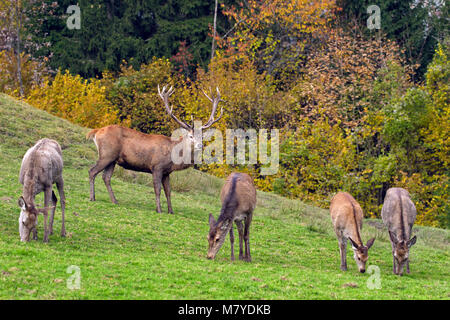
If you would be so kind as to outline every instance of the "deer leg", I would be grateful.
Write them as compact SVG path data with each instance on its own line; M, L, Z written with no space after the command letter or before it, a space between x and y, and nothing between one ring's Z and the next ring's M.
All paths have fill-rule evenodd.
M51 200L52 192L52 187L50 186L51 187L46 187L44 195L44 213L43 211L44 219L44 237L43 242L48 242L49 234L49 229L47 224L48 216L48 208Z
M162 176L161 172L155 171L157 172L153 172L153 179L154 189L156 200L156 209L157 213L161 213L162 209L161 211L160 197L162 180Z
M52 207L51 213L49 227L50 230L49 231L51 236L53 233L53 228L54 216L56 208L57 202L57 198L53 190L52 191L52 203L53 209Z
M231 225L230 234L230 238L231 254L231 261L234 261L235 260L234 253L234 240L233 225Z
M38 240L37 229L35 226L32 231L33 233L33 240Z
M409 261L409 259L406 263L406 271L409 275L410 273Z
M168 208L168 212L169 214L173 214L173 212L171 204L171 194L170 181L170 177L168 173L167 175L163 176L162 181L163 186L167 201Z
M56 183L60 198L61 207L62 213L62 222L61 233L61 237L65 237L66 233L65 226L65 202L64 183L62 176Z
M391 242L392 249L393 263L393 273L396 274L397 274L397 268L395 256L395 248L393 243Z
M245 221L244 233L245 247L245 255L244 260L248 262L251 262L250 246L249 241L249 231L252 218L252 214L250 212L247 217Z
M392 252L393 260L393 273L396 274L397 274L396 260L394 254L394 252Z
M239 236L239 260L243 260L244 259L243 252L244 233L244 229L243 225L241 221L235 221L238 230Z
M115 197L110 183L111 182L111 178L113 174L116 162L113 162L110 164L104 169L103 174L103 179L109 194L111 200L114 204L118 204L118 202Z
M104 170L111 162L106 160L98 160L96 164L89 170L90 190L90 201L95 201L95 179L98 173Z
M347 271L346 251L347 243L347 239L343 237L339 237L338 239L340 251L341 264L340 269L343 271Z

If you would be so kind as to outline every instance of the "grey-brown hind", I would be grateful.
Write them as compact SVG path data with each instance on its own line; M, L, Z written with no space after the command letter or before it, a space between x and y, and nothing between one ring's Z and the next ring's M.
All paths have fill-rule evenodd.
M413 227L417 213L415 206L408 191L402 188L391 188L387 190L381 213L382 219L388 230L392 247L393 263L393 270L394 274L403 275L403 269L406 264L406 272L410 274L409 259L409 250L411 246L415 244L417 239L415 235L412 239L411 237L412 227Z
M373 238L368 241L366 245L363 244L361 237L361 232L363 220L363 212L358 202L347 192L338 192L332 199L330 205L330 214L339 245L341 262L341 270L346 271L347 267L346 254L347 240L350 240L354 254L354 259L358 266L360 272L364 273L366 269L366 263L368 259L368 251L376 240Z
M65 236L66 232L65 227L65 204L64 183L62 175L63 167L62 151L60 145L54 140L45 138L40 140L31 148L26 153L23 158L19 176L19 181L23 186L22 196L19 198L18 203L22 210L19 219L19 232L22 241L29 241L30 232L33 232L33 239L37 240L37 218L38 214L43 213L44 217L44 236L43 241L48 243L49 235L53 233L53 224L55 211L57 202L57 198L52 189L53 184L56 184L59 193L62 212L62 219L61 236ZM39 192L44 192L44 208L37 208L35 202L35 197ZM51 208L51 215L49 225L47 227L48 212Z
M233 222L237 227L239 235L239 259L249 262L251 261L250 245L249 240L250 230L253 214L256 204L256 190L254 186L252 178L248 175L244 173L231 173L228 177L220 193L222 204L221 212L216 222L212 214L209 215L209 221L210 229L208 235L208 239L209 247L207 257L209 259L214 259L222 245L228 232L230 233L231 253L231 260L235 260L234 253L234 243ZM245 244L245 255L243 248Z

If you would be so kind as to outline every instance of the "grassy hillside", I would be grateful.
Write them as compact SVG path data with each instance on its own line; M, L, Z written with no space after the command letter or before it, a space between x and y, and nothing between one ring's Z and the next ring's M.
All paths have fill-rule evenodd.
M0 95L0 299L449 299L450 262L449 231L415 226L413 231L418 237L417 243L411 250L411 274L399 277L392 274L392 258L387 233L379 220L366 220L362 236L366 242L372 235L377 238L370 252L369 264L380 267L381 289L370 290L366 285L371 275L358 273L350 249L348 253L349 272L339 270L339 250L332 228L328 211L266 193L258 192L258 200L250 235L253 263L229 262L230 248L228 239L214 261L206 260L208 223L208 215L211 211L216 217L220 209L219 192L223 181L192 169L172 174L174 215L156 214L153 189L148 175L117 169L111 182L120 205L112 205L100 175L96 181L96 202L89 202L88 168L95 163L97 152L93 143L84 139L87 130L33 108L4 95ZM39 241L19 242L17 200L22 190L18 177L21 160L27 149L42 137L57 139L63 148L65 189L67 199L66 238L60 238L60 207L56 211L54 232L48 244L42 243L43 223L39 220ZM80 268L81 289L69 290L65 282L72 276L67 270L72 264ZM42 193L36 202L43 203ZM163 196L163 211L167 210Z

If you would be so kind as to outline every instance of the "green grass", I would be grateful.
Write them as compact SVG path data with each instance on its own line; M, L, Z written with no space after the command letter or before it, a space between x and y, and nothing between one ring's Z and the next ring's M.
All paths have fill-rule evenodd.
M0 95L0 299L449 299L449 231L435 228L415 227L413 233L418 235L418 242L411 250L411 274L400 277L392 274L392 258L387 233L379 220L366 220L362 235L365 241L372 236L378 237L370 251L369 264L380 267L381 289L370 290L366 284L371 275L358 273L350 249L348 253L349 271L343 273L339 268L339 252L328 211L268 193L258 192L258 202L254 215L250 237L253 262L229 261L230 247L228 239L214 261L206 260L208 223L208 215L211 211L216 217L220 209L219 191L224 181L192 169L172 174L172 182L174 215L156 214L154 194L149 175L117 169L111 182L120 205L112 205L100 175L96 182L96 202L89 202L88 168L95 163L97 152L93 143L84 139L87 129L76 126L4 95ZM27 149L42 137L55 138L63 147L65 190L67 199L66 238L60 238L60 208L55 212L55 233L48 244L42 243L43 229L41 218L39 222L39 240L23 243L19 242L18 225L19 208L16 203L23 187L17 181L22 158ZM65 282L71 275L66 272L70 265L79 266L81 273L81 289L69 290ZM163 210L168 210L163 196ZM36 202L43 203L42 193Z

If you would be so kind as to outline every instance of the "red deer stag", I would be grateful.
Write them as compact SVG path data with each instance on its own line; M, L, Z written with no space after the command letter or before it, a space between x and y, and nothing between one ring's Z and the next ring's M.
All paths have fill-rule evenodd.
M413 225L415 221L417 212L408 191L402 188L390 188L387 191L381 213L382 219L385 225L387 226L390 237L392 247L393 263L393 272L398 275L402 275L405 264L407 273L410 273L409 262L409 250L411 246L415 244L417 239L416 236L410 238Z
M233 222L236 224L238 230L240 247L239 252L239 259L250 262L251 260L249 240L249 230L252 219L253 211L256 205L256 190L250 176L244 173L233 173L228 176L225 184L222 189L220 195L222 203L222 209L217 221L216 221L211 213L209 217L210 230L208 236L209 248L207 256L208 259L214 259L217 253L223 244L227 233L230 232L231 254L231 260L234 260L234 245ZM243 255L243 242L245 242L245 255ZM241 223L245 219L245 227Z
M166 111L172 119L176 121L181 127L187 131L185 135L176 140L166 136L157 134L145 134L132 129L116 125L112 125L90 131L87 135L88 140L92 138L98 150L99 158L96 164L89 170L90 188L90 200L95 202L95 195L94 184L96 175L103 171L103 179L110 196L112 202L117 204L110 182L116 164L126 169L142 172L152 173L156 202L156 211L161 214L160 195L162 184L166 196L169 213L173 213L171 202L171 193L169 176L171 172L185 169L193 165L193 160L188 163L174 163L172 156L172 150L178 145L187 146L181 150L197 150L202 149L201 138L194 134L194 126L179 120L172 112L173 106L169 106L169 98L174 92L173 86L168 91L165 85L161 91L158 85L158 93L163 102ZM217 97L210 98L204 91L205 96L212 102L212 110L209 119L205 125L195 129L200 131L208 128L221 119L223 112L223 107L218 118L214 119L219 102L223 100L217 87ZM179 155L182 157L182 151Z
M365 268L368 257L368 251L374 243L375 237L369 240L364 246L361 237L361 233L363 218L363 212L357 201L347 192L340 192L335 195L331 201L330 210L331 217L336 235L338 239L341 259L341 270L346 271L347 269L346 255L347 239L351 242L355 260L361 273L365 273Z
M26 153L23 158L19 176L19 181L23 186L23 195L19 198L18 203L21 208L19 220L19 232L21 241L29 241L31 230L33 233L33 239L37 241L37 217L39 213L44 213L44 236L43 241L48 242L49 234L53 234L53 223L57 200L56 196L51 187L55 182L59 193L62 212L62 221L61 236L65 237L65 197L63 187L64 184L62 175L63 165L62 153L59 144L53 140L44 138L40 140L31 148ZM35 201L35 197L39 192L44 192L44 208L36 208ZM47 226L48 209L52 209L49 226ZM49 207L51 201L53 206Z

